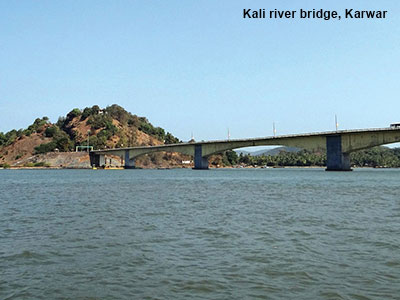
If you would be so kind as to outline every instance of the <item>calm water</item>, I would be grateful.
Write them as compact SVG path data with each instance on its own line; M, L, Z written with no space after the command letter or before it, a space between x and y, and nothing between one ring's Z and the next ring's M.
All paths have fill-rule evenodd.
M400 299L400 170L358 170L346 173L332 173L317 169L261 169L257 170L216 170L204 171L182 170L0 170L0 299L354 299Z

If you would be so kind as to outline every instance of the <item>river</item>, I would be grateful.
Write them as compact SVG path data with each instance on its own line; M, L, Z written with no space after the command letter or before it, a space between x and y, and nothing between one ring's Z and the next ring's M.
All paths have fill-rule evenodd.
M0 170L0 299L400 299L400 170L358 169L352 172L326 172L322 169L235 169L199 171L186 169L172 170Z

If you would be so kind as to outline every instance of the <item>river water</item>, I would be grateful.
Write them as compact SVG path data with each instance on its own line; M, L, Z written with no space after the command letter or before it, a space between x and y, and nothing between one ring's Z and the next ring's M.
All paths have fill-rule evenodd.
M400 299L400 170L356 170L352 172L326 172L321 169L285 169L219 170L199 171L183 169L179 170L0 170L0 299Z

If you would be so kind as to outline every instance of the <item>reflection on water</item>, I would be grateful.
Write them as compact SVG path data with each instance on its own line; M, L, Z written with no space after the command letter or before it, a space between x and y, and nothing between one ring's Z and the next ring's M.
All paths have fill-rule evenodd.
M0 299L8 299L289 299L398 299L400 292L400 170L357 170L347 173L325 172L321 169L265 169L261 170L134 170L118 171L86 170L0 170Z

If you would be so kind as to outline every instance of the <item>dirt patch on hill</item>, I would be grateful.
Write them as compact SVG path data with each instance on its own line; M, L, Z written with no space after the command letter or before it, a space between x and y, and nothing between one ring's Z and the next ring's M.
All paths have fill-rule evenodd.
M22 136L16 140L13 144L3 148L0 153L0 163L6 162L12 165L20 161L31 157L34 152L34 148L41 144L50 142L51 138L44 137L42 134L34 133L29 136Z

